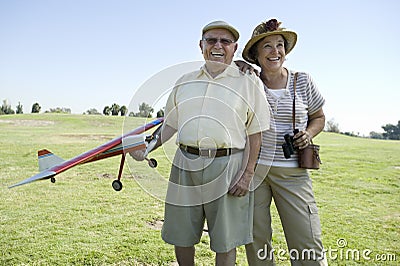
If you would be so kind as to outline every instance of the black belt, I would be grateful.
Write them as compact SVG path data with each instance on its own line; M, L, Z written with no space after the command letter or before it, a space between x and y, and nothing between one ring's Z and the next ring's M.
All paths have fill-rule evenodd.
M210 149L206 149L189 146L188 146L181 144L179 146L181 150L183 150L191 154L208 157L217 157L228 156L234 154L238 152L243 151L242 149L232 148L228 148Z

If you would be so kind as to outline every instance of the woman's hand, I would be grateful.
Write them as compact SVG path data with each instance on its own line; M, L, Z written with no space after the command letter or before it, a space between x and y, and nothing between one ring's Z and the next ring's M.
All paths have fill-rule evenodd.
M254 73L258 76L259 76L259 72L252 66L246 62L242 60L238 60L234 61L237 66L238 66L240 71L244 73L248 73L247 72L250 74Z
M301 130L293 137L294 141L294 146L300 148L298 149L303 149L307 147L311 142L311 137L308 131L304 130Z

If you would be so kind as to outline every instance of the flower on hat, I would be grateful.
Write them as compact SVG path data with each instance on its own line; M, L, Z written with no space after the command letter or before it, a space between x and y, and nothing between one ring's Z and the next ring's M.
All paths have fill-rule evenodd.
M255 34L259 34L280 30L284 29L279 27L282 23L283 22L279 22L275 19L270 19L269 21L263 22L257 27L253 33L253 35Z
M268 21L263 23L266 31L273 31L278 30L280 25L281 25L282 22L279 22L275 19L271 19Z

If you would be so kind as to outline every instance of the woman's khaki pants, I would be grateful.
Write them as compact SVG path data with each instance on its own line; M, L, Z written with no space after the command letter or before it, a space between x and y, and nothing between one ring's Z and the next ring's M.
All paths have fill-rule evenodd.
M307 170L299 168L273 167L270 168L263 165L257 165L254 183L256 187L254 195L254 213L253 234L254 242L250 244L246 245L246 252L249 265L275 265L274 260L290 259L292 265L327 265L321 239L321 226L317 208L312 189L312 182L308 174ZM289 249L278 248L274 249L272 245L272 233L270 207L273 198L281 220L288 248Z

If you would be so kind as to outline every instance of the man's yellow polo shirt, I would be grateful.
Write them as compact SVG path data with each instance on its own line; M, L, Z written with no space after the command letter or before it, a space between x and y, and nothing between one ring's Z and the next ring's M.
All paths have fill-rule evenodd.
M233 148L244 149L247 136L269 129L270 121L269 105L266 98L261 80L254 74L242 74L233 62L223 73L213 78L207 72L205 65L199 70L183 75L176 83L167 101L165 112L165 123L177 130L177 143L200 148Z

